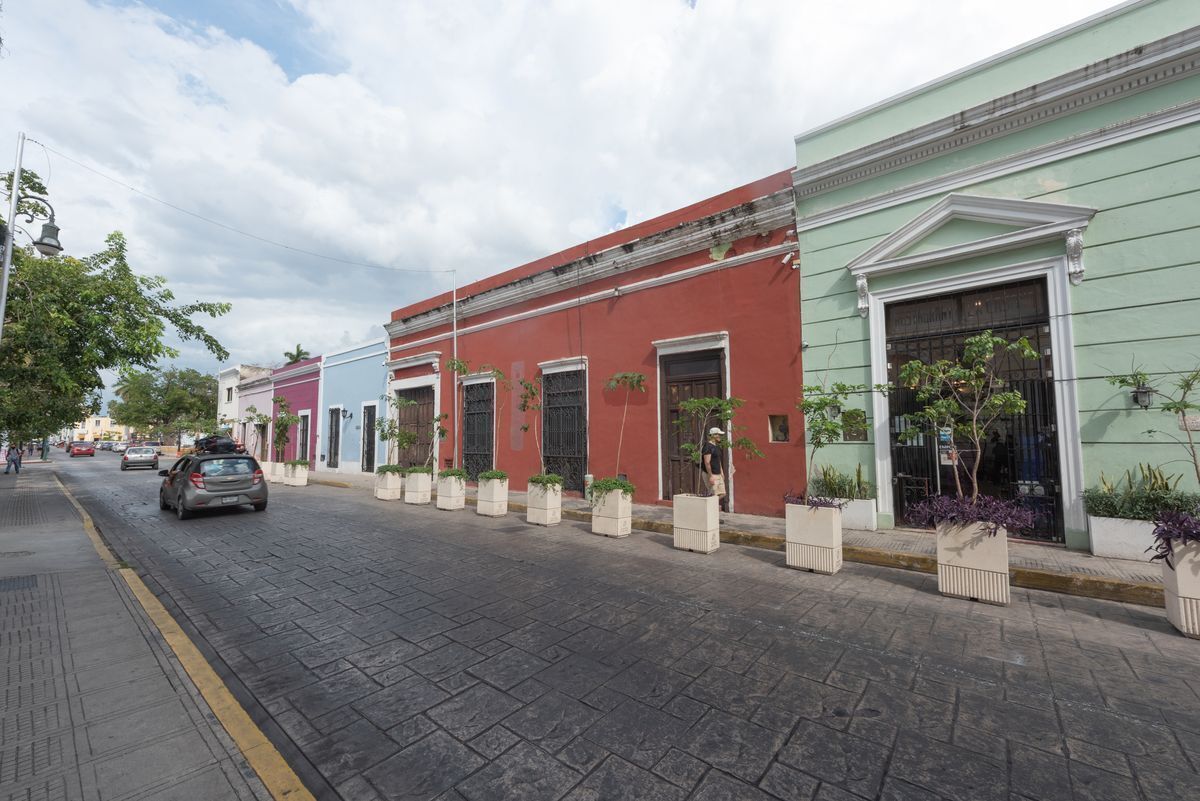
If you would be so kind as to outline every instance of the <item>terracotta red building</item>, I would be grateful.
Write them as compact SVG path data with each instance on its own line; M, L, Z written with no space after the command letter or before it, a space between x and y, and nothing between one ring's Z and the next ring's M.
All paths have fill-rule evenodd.
M515 490L540 469L532 428L533 414L520 412L520 379L542 378L541 442L548 470L565 476L567 490L582 490L584 475L614 476L626 393L604 388L615 373L643 373L646 391L629 399L618 470L637 486L636 502L668 502L674 493L692 491L697 473L679 451L680 433L674 424L680 399L718 394L745 400L733 421L766 455L751 461L739 452L725 455L735 469L729 483L731 509L751 513L783 514L783 493L804 483L802 420L796 407L802 378L798 271L790 171L784 171L745 186L465 286L457 291L457 356L470 365L466 375L458 376L446 365L456 351L450 292L395 310L388 325L390 390L416 402L400 411L424 439L400 460L421 462L434 436L433 418L444 413L447 436L437 448L439 468L458 462L473 475L492 466L507 471Z

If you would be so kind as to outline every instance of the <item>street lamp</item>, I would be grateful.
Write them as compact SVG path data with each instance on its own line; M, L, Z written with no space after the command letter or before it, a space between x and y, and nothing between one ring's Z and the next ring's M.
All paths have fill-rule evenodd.
M3 234L3 249L2 272L0 276L0 339L2 339L12 255L16 219L23 215L31 224L36 216L31 212L18 212L18 205L22 200L32 201L43 204L50 209L49 220L42 225L41 235L33 241L34 248L44 256L55 256L63 250L59 238L59 229L55 222L54 210L44 198L20 195L23 152L26 138L23 132L18 134L15 164L12 176L12 186L9 198L9 212Z

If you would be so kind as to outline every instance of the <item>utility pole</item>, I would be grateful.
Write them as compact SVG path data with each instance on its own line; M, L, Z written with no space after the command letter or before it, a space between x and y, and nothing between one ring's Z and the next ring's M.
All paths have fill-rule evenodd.
M16 216L20 193L20 185L22 170L23 151L26 138L22 131L18 137L9 206L9 212L4 229L2 276L0 280L0 341L2 341L10 272L11 268Z

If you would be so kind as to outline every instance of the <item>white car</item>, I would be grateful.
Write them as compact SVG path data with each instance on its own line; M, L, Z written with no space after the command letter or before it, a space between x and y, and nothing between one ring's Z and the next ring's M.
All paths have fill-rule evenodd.
M129 447L129 442L118 442L113 444L112 449L113 453L122 453L126 452Z

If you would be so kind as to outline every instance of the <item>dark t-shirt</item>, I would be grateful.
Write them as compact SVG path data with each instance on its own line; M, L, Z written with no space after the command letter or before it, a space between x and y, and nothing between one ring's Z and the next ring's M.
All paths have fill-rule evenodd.
M710 470L713 475L718 475L722 474L722 448L710 442L706 442L702 450L702 460L704 455L708 455L711 457L710 462Z

